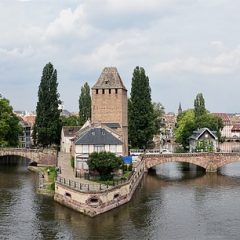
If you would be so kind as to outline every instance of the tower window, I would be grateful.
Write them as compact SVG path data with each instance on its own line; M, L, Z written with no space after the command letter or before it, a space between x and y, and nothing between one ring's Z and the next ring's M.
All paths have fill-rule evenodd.
M111 89L109 89L109 94L111 94Z
M115 89L115 94L119 93L118 92L118 89Z
M98 89L96 89L96 94L98 94Z
M102 89L102 94L105 94L105 89Z

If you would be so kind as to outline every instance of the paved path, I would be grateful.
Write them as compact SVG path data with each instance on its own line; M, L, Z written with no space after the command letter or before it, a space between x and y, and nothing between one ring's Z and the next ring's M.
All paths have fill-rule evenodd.
M83 178L75 177L75 172L71 165L71 155L67 153L64 153L60 152L58 158L58 166L61 170L61 174L58 174L58 177L59 176L66 179L67 180L66 183L70 186L74 188L79 189L81 188L82 191L87 191L85 192L92 191L96 191L109 189L113 187L114 186L109 186L88 180ZM73 181L71 184L68 180Z

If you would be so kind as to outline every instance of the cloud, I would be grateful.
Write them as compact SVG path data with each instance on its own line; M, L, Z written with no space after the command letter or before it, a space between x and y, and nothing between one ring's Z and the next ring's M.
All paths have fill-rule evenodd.
M236 72L240 72L240 47L238 46L234 49L224 49L224 47L223 42L217 41L210 44L219 49L223 49L220 53L214 56L210 56L206 54L204 57L195 57L187 56L189 57L184 56L180 58L171 59L170 61L160 62L154 65L154 69L157 73L166 72L172 73L172 72L176 73L183 72L203 74L207 75L232 74Z

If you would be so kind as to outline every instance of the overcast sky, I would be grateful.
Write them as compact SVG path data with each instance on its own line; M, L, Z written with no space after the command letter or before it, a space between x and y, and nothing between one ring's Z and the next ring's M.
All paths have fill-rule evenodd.
M130 94L132 73L135 66L143 66L150 80L153 101L162 103L165 107L167 112L171 111L176 112L180 101L184 109L192 107L194 99L197 93L202 92L208 109L214 112L240 112L240 0L88 0L84 1L68 0L0 0L0 93L9 100L15 110L35 110L37 101L37 94L43 68L46 63L52 62L58 73L59 93L66 109L73 111L78 111L78 102L81 86L87 81L91 87L97 80L105 66L116 66Z

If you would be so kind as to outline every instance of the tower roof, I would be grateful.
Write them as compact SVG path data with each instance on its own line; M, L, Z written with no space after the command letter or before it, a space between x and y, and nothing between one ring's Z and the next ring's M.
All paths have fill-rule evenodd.
M115 88L127 90L123 83L119 74L116 67L105 67L102 72L98 80L92 88L93 89L108 89Z

